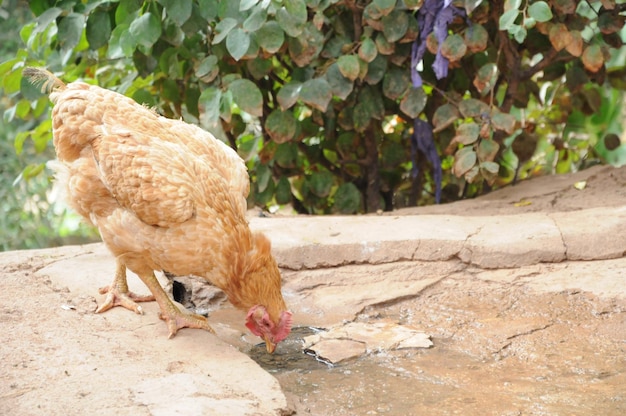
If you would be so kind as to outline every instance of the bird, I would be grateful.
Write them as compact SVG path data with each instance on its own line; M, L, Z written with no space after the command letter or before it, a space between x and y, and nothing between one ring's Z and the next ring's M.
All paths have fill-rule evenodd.
M244 162L235 150L196 125L167 118L119 93L79 81L66 84L46 68L26 67L22 75L41 87L52 103L52 130L56 159L52 165L56 179L64 190L70 207L96 227L104 243L116 260L116 270L112 284L99 290L106 296L95 312L102 313L118 305L142 315L141 302L156 300L160 309L160 317L166 322L170 339L182 328L198 328L214 332L205 317L181 311L168 296L156 278L155 271L166 271L173 274L199 276L221 289L236 308L246 311L245 325L255 335L263 338L268 353L274 353L277 344L286 338L291 330L292 314L287 307L281 291L281 275L268 238L264 234L252 231L246 219L247 197L250 188L248 172ZM150 290L152 296L140 296L128 290L126 270L134 272Z

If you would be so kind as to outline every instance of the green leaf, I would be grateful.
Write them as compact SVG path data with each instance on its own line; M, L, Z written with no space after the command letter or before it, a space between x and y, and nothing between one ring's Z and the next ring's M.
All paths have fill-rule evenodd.
M259 191L258 186L256 186L256 191L254 197L256 204L263 206L269 204L272 200L274 196L275 190L275 185L274 181L270 176L270 179L265 187L263 191Z
M302 83L293 81L284 85L278 92L277 96L277 100L282 110L284 111L288 109L294 105L297 101L299 97L300 91L302 87Z
M525 27L521 26L513 26L510 30L509 28L509 33L513 35L514 39L519 43L523 43L527 36L527 30Z
M281 7L276 13L276 20L282 29L290 36L295 37L299 36L302 32L307 19L306 5L303 0L284 0L284 7Z
M483 0L465 0L465 9L467 14L469 15L481 4ZM414 0L408 1L410 0L404 0L406 4L407 3L410 2L412 3L417 1L418 0Z
M359 210L361 206L361 194L356 186L351 183L342 183L337 189L334 195L334 203L333 208L342 214L353 214Z
M215 28L215 32L216 34L212 40L212 44L217 44L223 41L232 29L234 29L237 25L237 20L233 18L225 18L218 23Z
M77 13L72 13L62 18L62 19L58 24L58 35L59 42L64 49L67 50L73 49L79 43L85 23L85 16Z
M35 146L35 150L39 153L43 152L47 147L48 142L51 140L52 134L51 130L52 124L52 120L48 119L39 124L35 129L31 137Z
M585 48L581 58L584 66L587 70L595 73L599 71L603 67L604 63L604 54L602 51L602 47L598 44L590 44Z
M477 153L478 159L482 162L494 161L500 147L498 143L493 140L489 139L482 139L479 144L477 149Z
M109 15L107 11L101 9L97 9L89 15L86 25L86 37L91 49L95 50L107 44L111 35L112 29Z
M220 102L222 94L220 90L216 88L210 87L201 92L199 99L200 122L203 127L208 130L212 130L217 127L220 115Z
M515 131L516 119L515 117L509 114L501 112L497 110L494 110L491 115L491 121L493 125L496 129L505 131L506 133L511 134Z
M291 185L288 179L283 175L279 180L275 190L275 194L276 204L282 205L289 204L292 200Z
M374 0L373 3L378 9L379 11L383 16L388 14L391 13L394 9L396 5L396 0Z
M162 71L166 74L168 78L174 80L182 77L181 67L178 53L180 49L172 47L167 49L162 52L159 61L159 66ZM180 90L177 86L176 91Z
M298 23L304 24L307 20L307 9L306 4L304 0L283 0L284 7L291 17Z
M368 128L373 115L372 114L372 107L361 101L356 104L353 111L353 119L354 129L359 132L363 132Z
M168 17L173 21L179 26L181 26L188 20L191 15L192 11L193 0L159 0L159 3L161 3L165 9Z
M432 120L434 128L433 130L434 134L443 130L459 119L459 113L456 107L451 104L445 104L436 109L434 114Z
M508 31L515 26L515 22L521 12L517 8L506 11L502 14L499 19L499 30L504 31Z
M8 95L19 91L21 86L22 74L20 71L13 71L7 75L3 78L2 83L4 89L4 93Z
M471 98L461 101L459 104L459 110L463 116L468 118L473 117L480 117L489 115L490 111L489 106L485 103L481 101L476 99Z
M251 75L254 79L259 80L271 74L273 68L272 65L272 60L270 59L254 58L256 59L251 59L246 62L246 66Z
M378 89L370 86L364 86L361 90L358 97L358 101L367 107L369 112L370 116L378 120L382 120L385 115L385 108L383 100L380 94Z
M295 64L300 67L304 67L310 64L313 60L317 58L322 49L324 42L324 37L322 33L316 29L313 25L309 23L304 26L301 34L297 37L290 37L287 41L289 48L289 55Z
M456 135L454 139L457 143L460 143L466 145L473 144L478 139L480 131L480 126L475 123L464 123L459 126L456 131Z
M228 33L226 40L226 46L228 51L235 60L238 61L245 55L248 50L250 46L250 35L240 28L235 28Z
M45 163L41 163L39 164L30 164L26 166L22 173L23 179L27 180L31 179L35 177L43 171L45 167Z
M373 61L376 57L378 53L375 42L370 38L365 38L362 42L358 52L359 57L365 62L369 63Z
M383 82L383 94L391 100L395 100L402 96L407 90L409 88L410 82L408 71L394 67L385 74Z
M26 100L21 100L15 105L16 109L15 113L18 117L23 119L27 116L30 111L30 102Z
M233 100L242 110L254 116L259 117L263 115L263 99L262 94L258 87L251 81L247 79L239 79L232 82L229 86L229 90L232 94Z
M198 7L200 11L201 17L207 21L214 21L218 14L218 6L219 0L198 0Z
M329 103L332 98L332 91L330 86L326 80L322 78L315 78L305 82L301 88L299 96L302 101L308 105L320 111L325 112Z
M466 173L476 165L477 157L476 153L472 147L465 147L458 150L455 155L455 159L453 167L453 172L455 176L460 177Z
M260 29L255 32L257 43L267 52L272 54L277 52L282 46L284 42L284 31L276 21L267 21Z
M150 107L156 107L158 103L157 98L148 91L144 89L139 89L132 94L132 98L138 103ZM197 101L195 105L197 110L198 105ZM195 115L198 117L198 114Z
M448 36L442 44L440 50L441 54L452 62L459 61L466 54L467 48L463 39L459 34L453 34Z
M553 15L549 5L543 1L538 1L531 4L528 8L528 15L532 18L539 22L546 22L552 19Z
M47 10L43 13L37 18L37 25L31 34L34 35L40 33L47 29L48 27L63 11L61 8L54 7Z
M390 43L382 33L380 33L376 36L375 41L375 43L377 47L379 54L386 55L390 55L394 53L395 49L395 45L394 43Z
M480 170L478 165L474 165L470 170L465 173L464 178L468 183L474 183L475 181L481 177L480 174Z
M30 132L28 131L24 131L17 133L17 134L14 140L14 146L15 152L17 155L21 155L23 151L23 147L24 143L29 136L30 136Z
M405 114L411 118L415 118L421 113L425 106L427 101L427 97L422 88L418 87L409 89L402 99L400 103L400 110L404 112Z
M381 150L380 155L382 160L382 164L385 168L390 169L395 169L401 164L408 160L407 149L406 147L397 142L391 141L386 141L383 146Z
M194 74L204 82L208 83L212 81L217 75L219 73L218 60L217 56L213 55L209 55L202 60L199 65Z
M174 79L168 78L163 81L161 88L161 95L165 100L173 103L177 103L181 101L180 90L177 83Z
M331 87L332 94L337 97L343 100L347 99L347 98L353 90L354 86L354 83L342 75L337 64L338 63L333 63L328 69L326 73L326 79Z
M298 154L297 144L293 142L285 142L277 146L276 151L274 155L274 159L276 163L280 166L284 168L292 168L296 167L296 163Z
M271 170L267 165L259 163L256 168L256 183L258 192L260 193L264 192L267 188L270 182L271 178Z
M489 36L487 30L480 24L474 23L465 31L464 38L466 44L469 51L474 53L481 52L485 50L487 46Z
M277 109L270 113L265 123L265 129L273 141L279 144L281 144L292 140L296 132L297 127L296 120L292 112L288 110L284 111Z
M20 90L21 94L26 100L30 101L34 101L40 99L43 95L39 86L35 85L29 80L25 77L22 76L20 82Z
M150 12L147 12L131 23L130 26L129 31L135 39L139 45L149 48L158 40L161 35L161 26L159 18Z
M522 3L522 0L505 0L504 3L504 11L507 11L513 9L519 9Z
M387 71L388 62L387 58L381 55L377 55L373 61L368 64L368 68L367 73L365 78L365 82L371 85L378 84L383 78Z
M124 57L131 57L137 45L137 43L133 35L130 33L128 24L120 24L112 31L107 52L107 57L110 59L118 59Z
M483 96L490 92L494 87L496 83L498 75L498 69L496 63L487 63L480 68L477 72L473 82L474 85L477 89Z
M340 57L337 61L338 68L342 75L351 81L353 81L357 79L359 75L360 71L359 58L354 55L345 55Z
M481 170L485 170L493 174L497 174L499 171L499 166L497 163L489 161L485 161L487 162L481 162L480 165Z
M392 43L401 39L406 33L409 26L409 15L405 11L399 10L395 10L381 19L381 23L383 26L383 33L388 42Z
M243 24L243 29L248 32L254 32L261 28L267 20L267 9L262 5L264 4L259 4L246 19Z
M324 170L322 171L313 173L310 177L308 181L311 192L318 197L323 198L329 196L331 190L334 182L334 176L329 172Z
M486 161L488 162L483 162L479 164L480 172L483 177L489 185L493 184L497 178L499 171L500 166L496 162Z
M260 1L258 0L241 0L239 8L240 11L245 11L250 9L256 5Z
M115 21L118 26L121 24L130 24L137 16L140 9L142 5L143 1L139 0L128 0L126 1L121 1L116 9L115 16Z

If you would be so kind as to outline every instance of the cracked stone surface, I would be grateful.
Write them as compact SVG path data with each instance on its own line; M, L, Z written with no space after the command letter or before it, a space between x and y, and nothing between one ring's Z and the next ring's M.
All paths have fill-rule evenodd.
M472 200L440 206L413 208L378 216L251 218L251 228L267 232L283 274L285 298L293 310L295 326L327 328L354 324L407 326L431 337L434 347L368 351L363 341L352 340L355 355L332 369L304 355L297 331L269 357L243 326L244 314L233 309L217 292L191 280L186 304L210 312L209 320L218 336L195 330L183 330L171 341L153 303L144 304L144 316L117 308L100 315L92 313L102 298L96 289L109 283L115 262L101 244L43 250L0 253L0 320L6 329L0 348L0 414L50 415L189 414L268 415L463 414L531 414L626 415L626 232L626 168L596 167L576 174L537 179ZM131 291L148 292L134 276L130 276ZM351 352L344 348L331 345L328 354ZM571 186L582 179L588 184L583 191Z

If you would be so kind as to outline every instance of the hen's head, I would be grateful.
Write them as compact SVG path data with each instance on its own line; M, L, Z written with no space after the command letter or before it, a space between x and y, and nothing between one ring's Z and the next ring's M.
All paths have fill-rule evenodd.
M278 343L286 338L291 331L292 315L290 311L283 311L280 315L278 323L271 319L269 314L265 307L260 305L256 305L249 309L246 319L246 325L254 335L260 336L264 339L268 353L273 353Z

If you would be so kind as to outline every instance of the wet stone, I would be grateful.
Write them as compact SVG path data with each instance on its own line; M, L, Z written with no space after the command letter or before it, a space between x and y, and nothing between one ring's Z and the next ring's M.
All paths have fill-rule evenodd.
M318 333L304 338L304 349L314 352L321 362L323 358L332 364L373 351L385 351L410 348L429 348L433 346L430 336L411 326L397 324L396 322L384 320L375 323L361 322L353 322L329 328L328 331Z
M314 356L318 361L329 364L336 364L349 359L356 358L362 355L366 352L366 345L361 342L351 340L337 339L327 339L319 342L310 348L309 348L304 351Z

